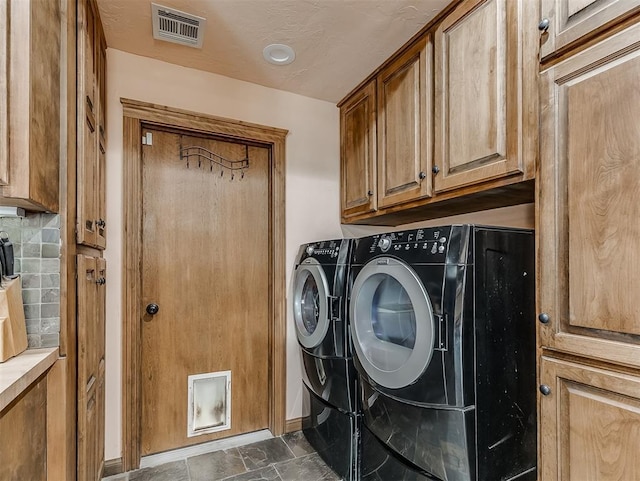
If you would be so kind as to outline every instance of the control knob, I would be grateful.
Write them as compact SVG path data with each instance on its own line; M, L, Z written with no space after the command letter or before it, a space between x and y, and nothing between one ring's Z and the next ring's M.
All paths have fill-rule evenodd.
M307 255L312 255L314 251L314 250L313 246L310 246L310 245L306 247L306 251Z
M378 244L382 252L386 252L390 249L392 242L390 238L386 236L382 236Z

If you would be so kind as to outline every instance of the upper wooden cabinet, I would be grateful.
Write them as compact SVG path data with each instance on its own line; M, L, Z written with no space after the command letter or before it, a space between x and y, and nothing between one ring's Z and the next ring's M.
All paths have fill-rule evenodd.
M377 207L376 178L376 81L370 81L342 105L340 111L341 133L341 159L341 208L343 217L346 218L375 211Z
M431 163L432 143L431 115L432 89L432 46L428 36L417 42L408 50L381 71L377 76L378 142L377 172L378 178L378 207L382 208L422 198L431 194L431 181L427 173Z
M96 5L93 0L86 0L78 3L78 111L77 190L77 243L99 248L106 248L105 182L106 166L106 115L106 44Z
M630 0L541 0L541 16L539 29L543 31L540 50L541 57L545 58L556 52L560 52L572 46L580 40L584 40L617 22L640 11L640 3Z
M543 356L540 367L541 390L547 394L541 396L540 413L543 421L540 433L540 455L539 479L546 481L577 480L620 481L635 481L640 479L640 464L637 459L640 443L640 377Z
M530 116L536 96L522 89L523 80L535 76L537 60L534 53L526 43L522 30L527 27L523 13L525 0L473 0L464 2L445 18L435 31L435 84L436 88L435 121L434 190L440 192L515 174L524 174L526 166L532 171L535 157L535 144L523 140L524 136L535 137L535 130L525 130L532 125Z
M426 29L376 71L366 83L341 103L342 222L392 225L534 201L534 180L536 170L538 121L537 83L539 35L535 20L538 16L538 3L525 0L469 0L456 3L444 17ZM377 122L371 121L373 81L375 84ZM374 139L378 145L373 156L370 145ZM368 174L354 181L353 173ZM375 178L375 190L369 178L372 174Z
M640 304L637 295L640 290L640 187L640 90L637 85L640 74L640 24L636 24L548 69L541 74L541 140L539 188L539 303L542 319L540 339L543 346L622 364L640 367Z
M59 208L60 124L60 39L62 26L61 21L60 2L56 0L0 0L0 21L4 26L0 34L0 127L0 184L2 188L0 205L18 206L29 210L57 212Z

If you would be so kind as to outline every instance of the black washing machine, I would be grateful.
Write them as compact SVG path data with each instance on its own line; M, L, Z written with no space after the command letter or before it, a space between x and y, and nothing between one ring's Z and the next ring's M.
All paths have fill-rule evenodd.
M534 236L532 231L467 225L454 225L377 235L358 240L355 245L351 273L353 281L350 304L350 318L356 368L359 374L364 424L371 434L410 467L417 469L430 479L454 481L536 480L536 373ZM362 460L362 473L370 469L365 445ZM415 479L399 471L395 479Z
M333 469L346 480L359 480L359 428L361 416L357 384L357 374L354 368L347 316L347 302L349 286L349 269L353 243L350 238L317 242L302 245L297 256L293 281L293 313L303 364L303 432L310 443Z

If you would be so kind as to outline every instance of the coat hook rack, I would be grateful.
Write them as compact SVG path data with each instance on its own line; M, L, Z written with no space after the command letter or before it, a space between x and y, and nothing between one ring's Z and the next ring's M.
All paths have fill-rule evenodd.
M197 146L188 146L180 148L180 156L181 160L185 161L188 169L193 162L191 159L196 157L198 168L202 168L208 164L210 173L216 171L218 167L220 170L220 177L224 177L225 171L230 171L230 181L236 179L236 172L239 171L240 180L245 177L245 170L249 168L248 146L245 145L245 158L238 160L232 160L224 157L203 147Z

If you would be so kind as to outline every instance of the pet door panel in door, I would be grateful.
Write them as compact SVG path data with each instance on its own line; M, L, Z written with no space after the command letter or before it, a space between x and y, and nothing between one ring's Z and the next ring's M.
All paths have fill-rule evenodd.
M231 428L231 372L226 370L221 372L192 375L188 377L189 389L188 410L188 437L225 430Z

